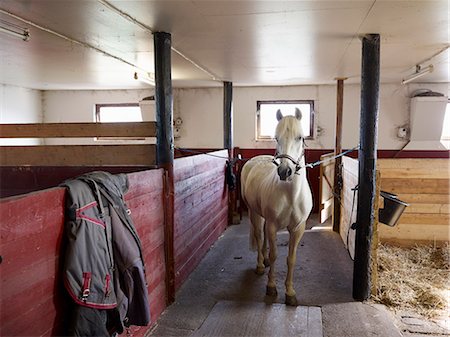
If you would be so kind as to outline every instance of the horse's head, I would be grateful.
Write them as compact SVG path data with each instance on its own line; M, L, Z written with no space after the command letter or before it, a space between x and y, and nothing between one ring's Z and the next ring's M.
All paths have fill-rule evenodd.
M302 117L302 113L297 107L295 110L295 116L283 116L280 110L277 111L276 116L279 122L276 128L275 137L277 144L277 152L275 159L279 161L278 168L278 175L282 181L289 180L296 172L300 166L300 164L304 164L304 160L302 159L304 152L304 135L300 120Z

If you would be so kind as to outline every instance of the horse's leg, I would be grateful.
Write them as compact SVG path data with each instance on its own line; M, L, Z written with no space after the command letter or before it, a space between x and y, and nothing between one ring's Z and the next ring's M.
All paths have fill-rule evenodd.
M263 223L264 219L256 213L249 210L249 215L251 223L253 230L253 242L256 243L257 255L257 262L256 273L259 275L263 275L265 270L264 261L263 246L264 248L263 239L263 232L262 234L263 227Z
M265 267L269 267L270 265L270 261L269 259L267 245L268 241L266 227L266 223L264 223L264 234L263 243L263 247L264 265Z
M297 306L297 300L293 282L293 276L296 262L297 248L301 238L304 232L305 224L302 224L299 230L295 231L289 230L290 235L289 236L289 250L287 260L287 264L288 270L286 279L285 283L286 289L286 293L285 304L293 306Z
M267 231L269 244L270 249L269 252L270 267L268 277L268 281L266 289L266 294L269 296L277 296L276 282L275 277L275 263L277 256L276 233L276 227L272 224L266 222L266 226L265 230Z

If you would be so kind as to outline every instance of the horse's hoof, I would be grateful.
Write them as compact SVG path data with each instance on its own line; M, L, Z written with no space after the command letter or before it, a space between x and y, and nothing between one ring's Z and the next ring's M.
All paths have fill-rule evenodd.
M266 295L272 297L276 297L277 295L277 291L276 287L272 287L268 286L266 288Z
M285 300L285 304L289 306L298 306L298 304L297 299L295 295L291 296L290 296L286 294Z
M264 262L263 262L265 267L270 267L270 260L268 258L264 258Z
M257 267L255 271L256 274L259 275L264 275L265 272L265 268L263 267Z

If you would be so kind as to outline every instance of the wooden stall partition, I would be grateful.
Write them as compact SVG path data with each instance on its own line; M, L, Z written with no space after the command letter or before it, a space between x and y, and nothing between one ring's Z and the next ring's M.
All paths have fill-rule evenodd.
M351 229L352 224L356 223L357 203L358 193L357 189L358 183L358 176L359 168L358 160L344 156L342 159L342 175L343 183L341 200L340 233L342 239L352 259L354 259L355 249L355 230ZM377 269L377 250L379 243L379 234L378 230L380 226L378 219L378 208L380 196L380 172L376 171L376 185L374 205L375 205L374 214L373 232L371 244L371 292L376 293L376 287L378 274Z
M177 290L195 268L212 245L222 233L227 226L228 210L228 194L225 179L225 159L214 157L219 156L227 158L228 154L227 149L211 153L213 157L207 154L175 159L174 166L175 187L174 232L175 270L175 285Z
M355 231L351 229L351 225L356 222L357 204L358 193L355 189L358 184L358 161L354 159L344 156L342 160L343 167L342 172L343 185L342 189L341 208L341 212L340 235L352 259L354 258L355 244Z
M0 267L0 287L1 291L0 304L0 336L45 336L60 335L62 329L67 318L63 315L66 310L61 272L61 266L60 251L63 234L64 218L65 190L61 188L55 188L47 190L0 200L1 237L0 244L0 249L2 260Z
M151 166L155 164L155 146L151 144L123 144L105 145L100 141L95 145L50 145L22 146L2 146L0 153L0 162L2 166L111 166ZM142 137L156 137L156 122L129 122L127 123L50 123L28 124L0 124L0 138L91 138L104 137L124 140Z
M128 174L129 182L129 190L124 197L127 205L131 211L131 215L142 244L143 254L145 265L151 314L151 321L153 325L166 307L165 261L164 244L164 217L163 194L163 169L158 169L139 172ZM133 335L140 336L144 336L149 327L132 327Z
M54 188L13 197L0 199L1 238L0 243L1 264L0 269L0 287L1 291L0 304L0 336L61 336L68 321L68 304L72 300L66 296L62 280L62 260L60 254L62 250L64 221L65 188ZM146 268L152 323L156 320L165 308L165 267L163 239L162 170L152 170L129 174L130 188L125 197L143 245L143 251ZM143 336L149 327L132 328L131 334Z
M320 164L319 183L319 211L320 223L324 223L333 213L333 195L334 173L334 160L327 160L334 156L334 153L328 153L320 156L320 160L325 162Z
M385 242L405 246L412 246L416 244L428 243L441 244L450 241L450 159L379 159L378 168L381 174L381 190L399 195L399 199L410 204L405 210L396 227L380 225L379 232L381 242Z

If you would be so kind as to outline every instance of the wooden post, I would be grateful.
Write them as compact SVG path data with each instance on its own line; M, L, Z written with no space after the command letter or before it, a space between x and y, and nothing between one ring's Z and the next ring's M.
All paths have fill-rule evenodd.
M340 229L341 205L342 176L342 157L340 157L335 159L334 172L334 183L333 190L334 188L333 217L333 230L339 233ZM337 94L336 117L336 123L335 146L335 155L341 154L342 150L342 127L343 105L343 90L344 88L343 83L346 78L337 78Z
M232 82L224 82L223 85L224 94L223 99L223 126L224 148L228 150L228 154L229 158L233 158L233 118L232 95ZM234 207L235 201L235 191L228 189L228 223L230 226L233 222L233 215L235 211Z
M171 34L163 32L154 32L155 89L155 98L157 133L157 162L158 166L164 169L164 206L165 224L164 233L166 268L166 298L167 304L173 303L175 298L175 276L174 253L174 173L173 168L174 156L173 119L171 69Z
M224 148L228 149L229 155L232 156L233 146L233 121L232 92L233 88L232 86L232 82L223 82L224 94L224 103L223 107L224 113L223 127L224 135Z
M364 36L362 40L362 59L361 92L360 137L358 193L357 219L353 281L353 295L354 299L362 301L368 298L370 294L370 257L371 243L374 219L374 206L376 185L376 163L379 93L380 63L380 38L379 34L370 34Z

